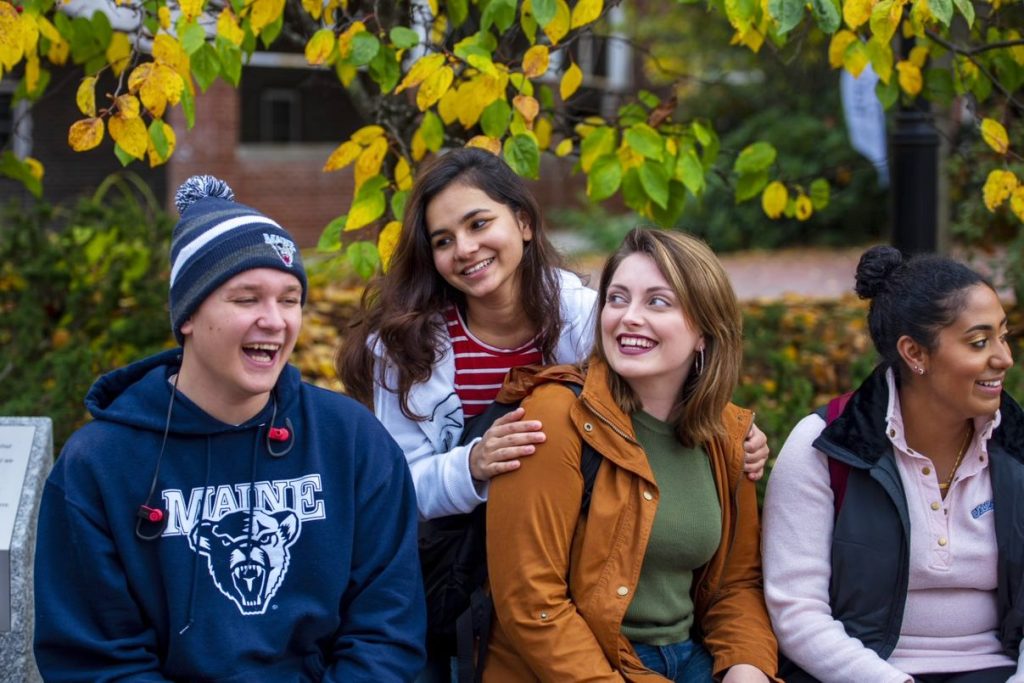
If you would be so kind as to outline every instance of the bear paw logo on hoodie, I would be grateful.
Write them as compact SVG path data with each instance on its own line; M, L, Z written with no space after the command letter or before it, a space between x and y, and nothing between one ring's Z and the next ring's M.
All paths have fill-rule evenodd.
M290 559L289 549L301 533L300 518L292 511L286 510L274 512L239 510L224 516L217 521L203 520L190 531L189 541L193 550L207 558L209 571L216 587L237 605L243 615L264 614L286 575Z

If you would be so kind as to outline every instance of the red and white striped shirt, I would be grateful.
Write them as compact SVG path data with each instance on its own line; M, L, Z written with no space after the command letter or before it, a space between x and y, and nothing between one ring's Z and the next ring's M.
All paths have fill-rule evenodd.
M502 349L487 344L474 337L465 324L457 307L452 306L445 314L455 362L455 390L461 401L465 418L473 417L483 412L495 399L507 373L511 368L540 363L544 360L534 338L516 349Z

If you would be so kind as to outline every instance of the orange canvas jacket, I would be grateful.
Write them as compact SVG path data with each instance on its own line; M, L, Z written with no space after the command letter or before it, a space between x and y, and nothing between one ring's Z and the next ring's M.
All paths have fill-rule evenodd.
M487 514L488 565L496 617L484 674L485 683L522 683L528 681L666 681L643 666L620 628L638 580L659 499L659 490L643 449L636 440L631 420L615 403L607 384L607 365L591 363L579 399L559 381L584 381L580 370L572 366L515 369L497 399L506 402L524 397L525 419L541 419L546 439L516 470L491 481ZM716 679L734 664L748 663L773 676L777 669L777 646L763 600L756 487L742 473L744 438L752 422L752 413L730 404L722 415L728 437L706 445L722 507L723 540L708 564L694 573L695 625L713 659ZM579 519L583 484L580 468L582 437L605 458L596 478L588 515Z

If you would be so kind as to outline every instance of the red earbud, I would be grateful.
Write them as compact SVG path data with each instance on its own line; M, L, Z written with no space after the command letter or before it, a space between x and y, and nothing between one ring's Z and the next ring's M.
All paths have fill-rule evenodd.
M153 523L159 523L163 521L164 517L164 511L158 508L153 508L146 505L140 505L139 509L137 513L138 517L146 521Z
M269 429L268 436L271 441L282 442L287 441L290 437L290 431L285 427L271 427Z

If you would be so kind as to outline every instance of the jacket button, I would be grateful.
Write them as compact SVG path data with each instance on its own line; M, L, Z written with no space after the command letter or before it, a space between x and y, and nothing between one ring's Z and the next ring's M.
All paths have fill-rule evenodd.
M588 423L584 423L584 430L587 432L592 432L593 430L593 426L591 423L587 422Z
M890 437L894 437L896 436L896 432L894 429L890 429L889 434Z
M933 511L937 511L941 508L940 503L936 502L932 502L930 507Z
M649 501L653 500L653 496L651 492L645 490L642 495L645 500Z
M620 597L624 597L627 596L629 592L629 588L625 586L621 586L617 589L617 593Z
M923 475L927 476L931 474L931 469L928 467L924 467L922 470Z
M938 540L938 545L943 547L947 545L947 539L944 537L940 537Z

